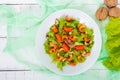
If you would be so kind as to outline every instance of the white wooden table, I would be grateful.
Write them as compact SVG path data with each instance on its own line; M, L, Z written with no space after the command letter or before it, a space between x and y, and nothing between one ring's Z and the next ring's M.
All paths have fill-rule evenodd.
M54 80L52 79L57 80L61 80L59 79L53 79L56 77L51 77L41 75L43 74L38 74L34 73L29 70L25 68L14 60L13 58L8 55L5 54L1 52L4 48L6 43L6 27L4 26L3 25L0 29L0 80ZM30 7L34 8L35 7L39 7L38 3L34 0L0 0L0 5L2 4L6 4L14 8L15 10L20 11L25 8L29 8ZM98 72L99 69L99 74L97 75L100 75L106 72L106 69L102 66L103 65L97 64L101 66L98 67L94 66L88 71L94 71ZM95 5L89 2L88 1L88 5L91 7L95 8ZM120 0L119 0L119 4L120 2ZM106 80L106 79L107 78L103 79Z

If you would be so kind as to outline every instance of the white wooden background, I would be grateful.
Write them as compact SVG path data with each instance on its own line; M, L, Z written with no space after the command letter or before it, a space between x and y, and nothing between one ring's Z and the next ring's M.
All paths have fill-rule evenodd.
M4 26L0 27L0 80L54 80L52 79L57 80L61 80L59 79L58 79L52 76L51 77L47 76L44 76L41 74L34 73L24 67L20 64L16 62L13 58L8 55L5 54L1 52L4 48L6 43L6 28L7 27ZM31 7L34 8L39 7L38 3L34 0L0 0L0 4L6 4L14 8L15 10L22 11L22 9ZM95 72L96 70L96 74L99 70L99 74L97 75L100 75L106 72L106 69L101 65L98 67L94 66L88 71ZM88 1L88 5L91 7L96 8L95 5L89 2ZM106 78L103 80L107 80ZM119 0L119 4L120 2L120 0Z

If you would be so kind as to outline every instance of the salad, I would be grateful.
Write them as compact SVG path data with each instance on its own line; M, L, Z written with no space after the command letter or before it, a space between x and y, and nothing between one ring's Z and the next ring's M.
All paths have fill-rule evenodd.
M44 47L47 54L52 58L52 62L55 63L60 70L63 70L63 67L67 65L73 66L77 66L75 65L85 62L87 57L91 55L91 50L94 43L93 38L94 40L93 29L88 28L86 25L81 23L76 19L72 17L68 16L65 16L55 20L55 23L51 26L49 31L46 35L46 40L44 44Z

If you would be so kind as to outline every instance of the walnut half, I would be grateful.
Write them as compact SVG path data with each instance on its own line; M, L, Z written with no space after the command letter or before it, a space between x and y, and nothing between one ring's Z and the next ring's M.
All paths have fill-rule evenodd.
M107 8L103 7L99 8L96 12L96 18L99 20L105 20L108 16L108 12Z
M113 7L117 6L118 2L118 0L104 0L104 4L110 8Z
M114 18L119 17L120 17L120 8L116 7L112 8L109 10L109 16L112 17L116 17Z

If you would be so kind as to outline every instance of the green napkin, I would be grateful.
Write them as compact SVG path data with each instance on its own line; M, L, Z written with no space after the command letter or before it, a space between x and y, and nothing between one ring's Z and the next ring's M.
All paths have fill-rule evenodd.
M1 14L0 15L0 21L3 17L2 15L6 16L4 17L6 24L7 22L7 42L6 47L4 51L8 54L15 58L18 62L24 65L30 69L31 70L36 72L41 73L45 75L56 77L57 75L57 79L66 80L106 80L119 80L119 74L118 72L105 70L106 68L102 65L101 61L102 62L108 57L107 52L107 51L105 48L104 44L106 40L105 25L108 20L107 20L103 22L97 21L95 17L95 13L98 7L103 6L100 0L37 0L40 4L40 8L36 9L28 10L24 10L23 12L17 13L14 11L9 9L12 9L6 6L1 6L0 9ZM58 75L50 71L45 67L42 64L39 58L36 53L37 53L35 47L35 41L36 33L41 24L44 19L52 13L62 9L76 9L80 10L84 12L93 18L99 26L101 32L103 43L101 52L99 57L95 65L89 70L81 74L73 76L64 76ZM94 5L90 5L88 4L89 2L93 4ZM4 15L4 12L6 12L6 15ZM101 70L100 68L102 67L103 69ZM93 69L96 68L98 69Z

